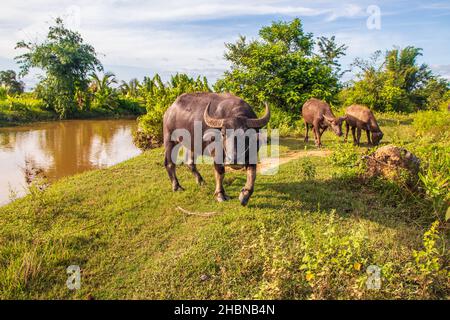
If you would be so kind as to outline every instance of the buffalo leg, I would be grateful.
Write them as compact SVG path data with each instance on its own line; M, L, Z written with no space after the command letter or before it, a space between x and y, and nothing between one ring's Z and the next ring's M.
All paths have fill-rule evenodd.
M347 142L349 130L350 130L350 127L348 123L346 123L346 132L344 142Z
M304 142L308 142L309 138L308 136L309 128L309 124L305 122L305 135Z
M360 143L361 133L361 129L359 128L357 128L357 144L359 147Z
M256 177L256 165L249 165L246 167L247 173L247 178L246 183L239 196L239 198L241 205L246 206L254 190L254 184Z
M227 196L223 187L223 181L225 172L225 168L223 165L219 164L214 164L215 174L216 185L214 194L218 202L222 202L230 199L229 198L228 196Z
M172 160L172 151L175 145L175 143L171 141L166 143L165 144L165 159L164 164L167 171L170 179L172 183L172 187L173 191L175 191L184 190L179 183L179 182L176 175L176 165Z
M370 131L368 130L366 130L367 138L369 146L370 145L372 145L370 134Z
M316 146L320 147L321 146L321 142L320 127L319 123L314 123L313 129L315 137L315 142Z
M353 141L354 144L357 144L356 135L356 127L352 127L351 129L352 133Z
M190 156L188 161L187 166L193 174L195 178L198 185L202 185L204 184L204 180L201 175L197 169L195 162L195 158L196 159L192 152L189 152Z

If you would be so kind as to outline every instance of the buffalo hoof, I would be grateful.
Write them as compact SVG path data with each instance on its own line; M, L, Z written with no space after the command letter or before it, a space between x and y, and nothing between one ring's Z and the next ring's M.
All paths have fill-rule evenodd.
M203 186L207 184L206 183L203 179L199 179L198 181L197 179L197 183L199 186Z
M221 193L216 194L216 199L218 202L222 202L226 201L230 199L231 198L224 193L220 192Z
M178 185L173 186L173 188L172 188L174 192L179 191L184 191L185 189L178 184Z
M246 189L242 189L242 190L239 196L239 199L242 206L246 206L247 205L251 195L252 195L252 191Z

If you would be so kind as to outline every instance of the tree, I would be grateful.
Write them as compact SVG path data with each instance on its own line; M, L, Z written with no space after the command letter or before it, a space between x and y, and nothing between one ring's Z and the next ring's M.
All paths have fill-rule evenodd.
M49 108L55 111L63 118L75 112L79 108L83 108L79 104L84 101L80 97L79 92L86 92L89 84L89 75L97 70L102 72L103 68L97 57L97 53L91 45L85 44L80 34L65 27L61 18L56 18L54 26L50 26L46 40L42 43L22 41L16 44L16 49L25 49L27 52L16 57L21 69L20 75L24 75L28 73L31 68L39 68L45 70L45 76L40 82L38 88L38 95L45 101Z
M7 94L11 95L20 94L24 92L24 90L25 84L21 81L17 79L17 75L15 71L11 70L8 70L4 71L0 71L0 86L4 88L5 89Z
M323 36L319 37L317 43L319 52L319 56L323 59L324 63L333 68L337 78L343 77L342 76L345 72L341 72L341 66L338 59L345 55L345 53L349 46L343 45L339 45L336 43L335 36L328 38Z
M262 28L259 33L261 39L249 41L242 35L235 43L226 43L225 59L231 62L231 70L225 72L224 76L215 85L216 91L230 91L242 97L255 106L261 105L263 101L269 102L273 107L298 116L300 107L308 98L315 97L331 101L338 91L338 76L333 72L333 68L337 63L337 59L344 54L345 47L336 45L333 38L328 41L322 40L324 54L328 54L328 58L313 52L315 43L312 34L304 32L300 19L295 19L289 22L275 22L271 25Z
M90 89L93 93L93 101L92 103L94 108L101 108L113 110L118 107L118 100L117 91L111 86L117 83L117 81L114 74L110 72L106 72L103 77L99 77L96 73L91 75L91 80Z
M132 79L128 82L122 81L122 82L119 88L120 92L124 95L128 97L135 98L137 98L139 94L139 92L141 85L137 79Z
M417 58L422 55L422 49L409 46L402 49L396 48L386 51L384 59L380 61L382 55L380 51L375 52L369 60L356 59L352 65L358 69L357 80L352 82L349 87L341 92L341 100L346 105L354 103L359 103L367 105L375 110L384 111L398 111L409 112L424 109L437 109L442 102L449 87L448 81L433 74L427 65L417 63Z

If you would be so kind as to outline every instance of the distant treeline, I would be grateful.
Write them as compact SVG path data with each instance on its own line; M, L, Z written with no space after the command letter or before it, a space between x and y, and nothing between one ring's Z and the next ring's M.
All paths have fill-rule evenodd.
M16 120L39 111L47 112L59 118L69 118L102 115L145 114L140 120L141 131L158 141L161 133L162 114L177 96L185 92L204 91L231 92L242 97L258 110L264 102L269 102L273 111L270 125L288 130L298 121L302 104L311 97L327 100L334 108L357 103L364 104L377 111L409 112L447 108L450 98L448 81L434 74L426 64L417 64L417 58L422 55L422 49L409 46L405 48L395 48L384 53L377 50L369 60L356 59L351 67L357 70L355 80L342 83L342 76L347 71L342 71L339 59L346 54L347 45L337 43L334 36L314 38L313 34L304 31L301 20L297 19L287 22L274 22L269 26L261 28L258 39L249 40L242 36L234 43L227 43L224 58L231 63L230 69L211 87L204 77L193 78L185 74L176 74L167 82L163 82L159 75L147 77L141 82L136 79L119 83L112 73L105 72L94 48L84 42L80 34L66 28L59 17L50 28L46 39L42 43L20 41L15 48L24 52L16 58L20 68L20 75L11 70L0 72L0 121ZM31 68L43 69L45 75L31 93L24 94L24 83L16 78L27 74Z

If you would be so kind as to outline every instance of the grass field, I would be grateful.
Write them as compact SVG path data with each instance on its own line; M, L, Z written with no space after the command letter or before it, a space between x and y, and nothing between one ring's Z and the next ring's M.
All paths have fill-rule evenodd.
M212 195L214 190L213 169L204 164L198 168L208 184L199 188L185 166L178 169L179 179L186 191L173 194L163 166L163 149L155 149L111 168L93 171L60 180L43 192L33 188L28 196L0 209L0 298L77 299L220 299L265 298L272 299L355 298L386 299L391 298L448 299L450 294L449 269L449 230L434 230L431 226L434 218L427 200L400 190L388 182L361 180L352 170L335 164L330 157L301 157L282 165L278 174L271 176L258 175L254 194L247 207L240 206L237 196L244 183L245 173L237 171L227 172L224 185L232 201L216 204ZM395 142L407 145L413 142L414 132L409 117L395 119L383 118L379 121L386 134L383 143ZM281 156L316 149L299 138L283 138L281 142ZM80 290L70 291L66 286L68 265L80 265L82 272ZM381 268L381 289L367 289L367 269L371 264ZM325 150L339 150L343 145L328 131L324 139ZM188 215L178 210L177 206L193 212L217 212L211 217ZM368 148L361 146L357 152L365 152Z

